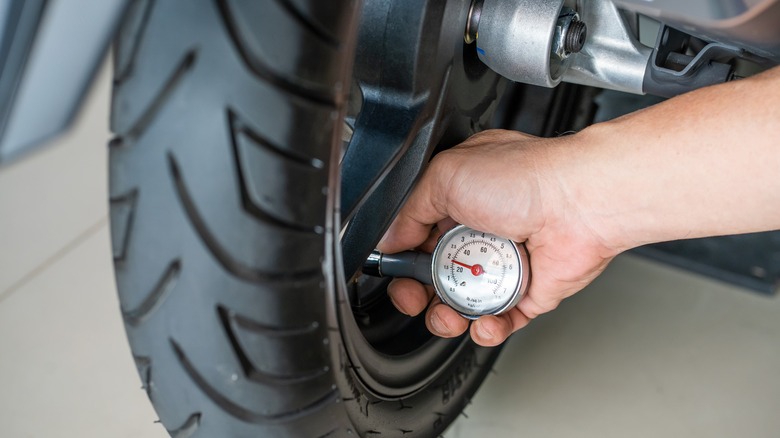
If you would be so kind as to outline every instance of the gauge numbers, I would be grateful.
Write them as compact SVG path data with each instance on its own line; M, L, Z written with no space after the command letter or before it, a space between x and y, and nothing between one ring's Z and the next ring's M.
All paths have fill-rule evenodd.
M466 317L472 319L488 314L497 314L509 309L516 304L528 284L528 257L524 247L520 246L509 240L487 233L479 232L467 227L460 225L445 233L439 241L432 258L432 274L434 286L441 300Z

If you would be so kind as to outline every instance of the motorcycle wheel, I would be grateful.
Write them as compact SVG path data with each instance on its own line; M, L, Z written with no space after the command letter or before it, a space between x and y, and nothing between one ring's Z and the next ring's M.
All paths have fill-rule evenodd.
M385 230L437 145L453 144L484 126L501 90L501 80L481 65L461 40L469 2L402 1L361 6L354 1L282 0L273 1L201 0L178 1L133 1L114 47L115 74L111 126L116 136L110 145L110 214L116 277L124 321L139 374L164 427L174 437L206 436L241 437L439 436L462 411L491 368L499 350L477 347L466 336L448 340L431 337L421 317L409 318L394 310L385 293L386 282L353 275ZM375 30L378 21L387 29L401 21L415 31L392 36ZM391 36L400 47L409 44L416 49L406 54L386 43ZM460 30L448 31L441 24L455 21Z

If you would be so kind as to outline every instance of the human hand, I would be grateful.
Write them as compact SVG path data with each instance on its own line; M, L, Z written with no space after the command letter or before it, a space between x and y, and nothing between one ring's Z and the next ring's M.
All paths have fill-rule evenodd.
M575 197L576 187L569 187L559 164L560 159L575 142L574 136L551 139L542 139L511 131L492 130L475 135L459 146L439 154L434 158L378 247L381 252L392 253L417 247L430 250L437 237L457 223L525 243L530 253L532 280L528 291L517 306L498 316L482 316L471 325L470 336L479 345L492 346L500 344L512 333L528 324L530 320L541 314L555 309L561 300L579 291L600 274L609 262L620 250L606 242L590 222L585 210L578 206ZM415 316L427 308L426 323L432 333L442 337L457 337L469 328L469 321L441 302L430 288L410 279L395 279L388 287L389 296L400 312Z

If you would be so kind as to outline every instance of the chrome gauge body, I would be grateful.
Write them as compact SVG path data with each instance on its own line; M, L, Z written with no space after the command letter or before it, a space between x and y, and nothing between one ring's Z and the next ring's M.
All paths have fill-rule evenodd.
M494 235L477 231L463 225L459 225L446 233L441 237L432 255L431 271L434 288L442 301L467 318L475 319L482 315L499 314L515 306L528 287L530 276L530 268L528 254L524 246Z

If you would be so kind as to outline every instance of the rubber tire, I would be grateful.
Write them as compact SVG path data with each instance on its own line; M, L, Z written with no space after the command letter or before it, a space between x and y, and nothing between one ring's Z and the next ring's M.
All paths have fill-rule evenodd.
M122 313L139 375L164 427L174 437L211 437L438 436L460 413L490 369L498 351L465 344L426 387L405 397L383 398L363 384L345 346L337 304L344 301L336 286L333 219L338 185L339 134L354 47L357 5L351 0L205 1L133 1L115 44L115 79L111 123L115 138L110 144L110 209L113 253Z

